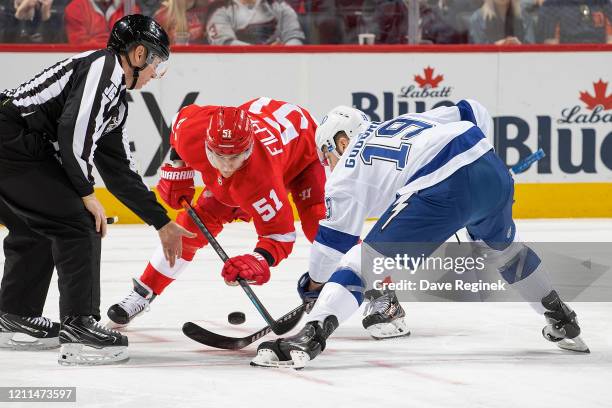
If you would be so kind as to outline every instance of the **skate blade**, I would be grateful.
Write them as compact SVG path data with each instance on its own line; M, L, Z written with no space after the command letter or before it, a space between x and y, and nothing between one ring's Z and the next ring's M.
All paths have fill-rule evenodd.
M542 334L544 338L552 342L555 342L558 347L564 350L585 353L590 353L590 349L582 339L580 336L578 336L572 339L568 339L564 337L565 333L556 329L555 329L553 325L546 325L542 330Z
M291 360L284 361L280 361L276 353L269 349L258 350L257 354L250 363L251 366L281 368L290 368L298 370L304 368L306 364L311 360L307 353L299 351L290 351Z
M83 344L73 343L67 343L61 345L58 361L59 365L104 365L122 363L128 362L129 358L127 347L123 346L119 346L105 347L101 349L94 348Z
M45 350L57 348L60 346L59 341L59 337L47 338L36 338L23 333L3 332L0 335L0 348L9 349L19 351L30 351Z
M403 318L400 318L388 323L379 323L368 327L367 329L370 334L374 339L379 340L399 337L408 336L410 335L410 331L407 328L405 322Z
M570 339L563 339L556 343L558 347L565 350L583 353L590 353L590 350L586 343L582 340L580 336Z

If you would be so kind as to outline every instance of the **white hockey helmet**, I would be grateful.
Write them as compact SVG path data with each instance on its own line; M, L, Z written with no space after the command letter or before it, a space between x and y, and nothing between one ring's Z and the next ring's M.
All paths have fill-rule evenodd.
M315 141L321 162L325 164L325 157L323 152L331 152L339 157L336 147L337 147L334 138L338 132L344 132L350 139L356 136L364 130L369 119L362 111L351 107L341 105L332 109L323 119L321 123L318 127L315 134Z

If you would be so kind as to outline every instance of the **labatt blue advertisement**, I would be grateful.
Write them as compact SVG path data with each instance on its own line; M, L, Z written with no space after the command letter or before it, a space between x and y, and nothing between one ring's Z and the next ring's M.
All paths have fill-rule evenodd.
M128 131L134 156L146 183L153 188L158 179L157 171L169 154L169 139L172 119L181 107L194 103L201 104L238 105L263 95L301 106L309 110L318 121L335 105L350 105L362 110L373 120L383 121L407 112L419 112L455 103L465 98L478 100L488 109L494 119L494 131L490 137L497 153L510 168L536 152L543 152L543 156L523 172L515 175L516 189L515 215L520 218L565 217L612 217L612 78L611 74L612 56L609 52L499 52L319 53L175 53L165 79L130 95ZM35 74L30 53L17 53L10 56L15 63L7 66L0 81L0 88L7 87ZM35 56L51 63L70 54L49 53ZM127 211L108 195L108 205L115 206L120 215ZM139 221L128 213L121 220Z

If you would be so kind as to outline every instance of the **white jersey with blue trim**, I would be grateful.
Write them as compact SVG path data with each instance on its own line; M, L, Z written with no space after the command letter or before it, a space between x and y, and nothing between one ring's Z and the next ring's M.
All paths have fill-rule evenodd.
M371 122L364 124L365 131L353 138L328 179L325 187L327 212L326 219L320 221L319 230L311 251L309 272L312 279L318 282L326 281L335 269L343 254L357 243L366 217L378 218L395 202L404 202L415 192L434 185L447 178L460 168L473 162L494 147L487 138L492 130L492 119L486 109L474 100L462 100L454 106L437 108L426 112L405 114L385 122Z

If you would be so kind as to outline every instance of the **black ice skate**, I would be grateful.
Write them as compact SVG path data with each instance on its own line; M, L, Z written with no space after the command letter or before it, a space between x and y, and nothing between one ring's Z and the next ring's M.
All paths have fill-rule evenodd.
M0 348L8 348L16 350L39 350L50 349L59 347L59 333L60 325L44 317L24 317L0 311Z
M306 364L320 354L326 348L326 340L339 325L337 318L333 315L326 317L322 325L319 321L314 321L307 323L303 329L295 335L287 338L280 338L274 341L269 341L263 342L258 346L257 356L249 363L253 366L290 368L299 369L304 368Z
M576 317L576 313L560 299L557 293L553 290L551 293L542 299L542 304L548 310L544 313L548 324L542 329L542 333L545 339L556 343L558 347L567 350L587 353L591 352L580 336L581 331Z
M63 319L59 336L59 341L61 346L59 359L58 362L63 365L94 365L109 364L127 361L129 357L127 349L128 343L128 338L116 331L104 327L97 322L93 316L71 316Z
M366 315L362 321L363 326L370 334L373 338L378 339L390 338L410 335L410 331L408 330L404 319L405 313L394 291L385 291L384 293L379 291L367 291L366 296L370 295L370 302L366 311Z
M125 298L118 303L113 305L108 309L107 314L110 320L107 324L107 327L114 329L126 327L134 318L149 310L150 310L150 304L156 296L151 289L139 280L133 279L134 288Z

